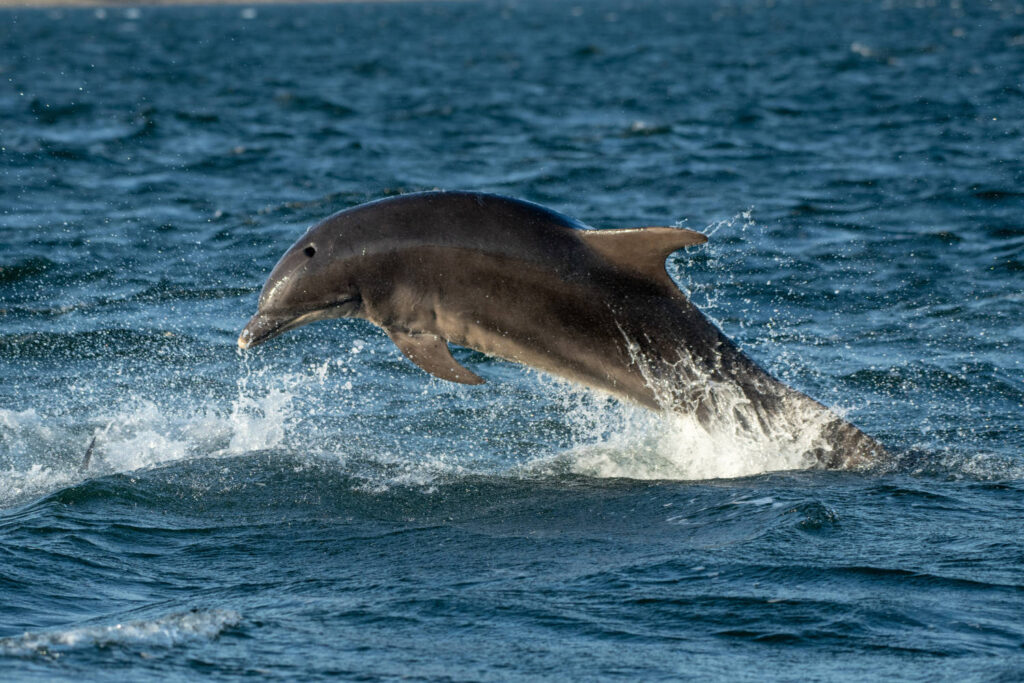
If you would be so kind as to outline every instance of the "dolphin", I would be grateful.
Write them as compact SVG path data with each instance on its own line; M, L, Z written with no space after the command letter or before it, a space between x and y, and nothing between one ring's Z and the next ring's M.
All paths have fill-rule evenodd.
M574 219L528 201L475 192L432 191L385 198L340 211L310 228L278 261L261 292L257 311L237 339L244 350L297 327L328 318L361 318L379 326L410 361L436 377L465 384L482 384L484 379L452 358L449 343L521 364L626 399L656 411L690 415L707 428L723 427L764 438L804 443L799 431L817 430L805 451L811 467L864 468L886 453L880 444L816 401L778 381L747 356L694 306L666 273L665 261L673 251L707 242L704 234L681 228L651 227L596 230Z

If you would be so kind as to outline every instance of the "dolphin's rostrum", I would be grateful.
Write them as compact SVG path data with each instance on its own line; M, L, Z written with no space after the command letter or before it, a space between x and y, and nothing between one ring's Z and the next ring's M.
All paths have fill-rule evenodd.
M793 429L817 429L819 434L807 451L817 465L861 468L886 452L877 442L809 397L777 381L745 355L684 296L665 271L665 259L675 250L706 242L706 236L686 229L655 227L600 231L533 203L487 194L464 192L428 192L391 197L344 210L315 225L282 256L263 288L257 311L237 340L243 350L294 328L325 318L359 317L378 325L413 363L437 377L470 385L485 381L451 357L448 342L522 364L640 403L651 409L689 414L708 427L728 421L730 427L770 438L794 439Z

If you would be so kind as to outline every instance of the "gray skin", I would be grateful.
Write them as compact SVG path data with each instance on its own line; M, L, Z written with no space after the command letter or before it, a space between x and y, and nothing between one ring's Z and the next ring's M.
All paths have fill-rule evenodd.
M630 400L656 411L690 413L705 425L732 419L742 429L770 436L796 411L817 425L822 435L807 452L819 466L860 469L886 453L878 443L809 397L777 381L745 355L684 296L665 271L665 258L676 249L705 242L705 236L688 230L661 227L595 231L573 219L526 201L469 192L427 192L384 199L341 211L313 227L282 256L263 288L257 311L237 340L243 350L289 330L322 319L360 317L382 328L409 359L428 372L447 380L476 385L485 381L452 358L448 342L521 364Z

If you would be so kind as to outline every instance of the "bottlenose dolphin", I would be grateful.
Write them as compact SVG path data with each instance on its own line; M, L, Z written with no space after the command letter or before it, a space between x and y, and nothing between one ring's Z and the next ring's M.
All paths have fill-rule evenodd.
M480 384L485 380L453 359L447 344L451 343L515 362L639 403L649 409L693 415L702 425L722 426L772 439L798 440L797 430L818 430L806 453L819 466L846 468L865 466L886 452L877 442L812 399L778 381L745 355L684 296L665 270L665 260L673 251L707 242L703 234L680 228L656 227L598 230L535 203L488 194L465 192L424 192L383 199L338 212L308 230L278 261L261 292L257 311L238 338L242 350L317 320L352 317L365 319L382 328L405 356L428 373L453 382Z

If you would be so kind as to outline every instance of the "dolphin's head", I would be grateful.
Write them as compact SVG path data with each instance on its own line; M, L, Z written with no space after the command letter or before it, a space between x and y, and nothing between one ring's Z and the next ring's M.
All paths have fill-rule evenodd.
M288 250L273 269L260 294L257 313L252 317L239 336L238 345L243 349L262 343L284 332L319 320L357 316L362 304L359 290L353 279L350 264L351 259L335 253L337 247L336 240L332 239L329 221L325 222L311 229Z

